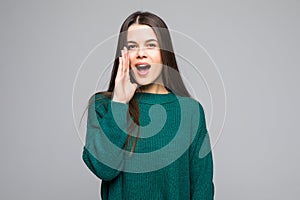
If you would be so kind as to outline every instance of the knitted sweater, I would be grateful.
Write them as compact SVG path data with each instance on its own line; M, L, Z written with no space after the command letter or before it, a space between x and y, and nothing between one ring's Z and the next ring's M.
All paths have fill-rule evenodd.
M102 180L101 187L101 199L106 200L184 200L192 199L197 200L210 200L214 198L213 168L213 159L205 121L204 111L200 103L191 98L177 96L173 93L164 94L142 93L136 93L133 98L137 98L140 111L140 124L139 135L133 155L129 153L133 143L134 135L129 145L125 146L127 135L126 131L131 118L128 115L128 104L113 101L101 94L98 93L91 98L92 102L88 112L86 139L82 157L86 165L96 176ZM138 133L137 128L134 133Z

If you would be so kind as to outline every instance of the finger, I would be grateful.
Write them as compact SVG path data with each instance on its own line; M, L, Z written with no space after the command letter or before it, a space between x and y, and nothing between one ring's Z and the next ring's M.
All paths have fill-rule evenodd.
M122 74L123 72L123 68L122 57L119 57L119 62L117 76L123 75Z
M124 74L126 69L125 64L125 54L124 49L123 47L122 54L122 71Z
M125 66L125 73L128 73L129 71L129 56L127 48L125 46L125 61L124 66L125 64L124 68Z

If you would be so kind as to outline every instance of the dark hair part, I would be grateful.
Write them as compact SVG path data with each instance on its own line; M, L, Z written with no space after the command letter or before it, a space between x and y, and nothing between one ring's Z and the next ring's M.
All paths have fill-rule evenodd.
M151 27L155 33L157 37L160 48L161 57L163 66L162 73L162 77L163 83L165 87L168 91L172 92L177 95L182 96L190 97L190 95L186 88L180 75L175 56L173 52L173 47L170 34L167 26L161 18L154 14L149 12L144 12L138 11L131 14L123 23L121 27L117 45L116 53L112 71L109 86L107 91L103 92L98 92L110 98L111 98L115 85L115 80L117 73L119 63L119 59L117 58L121 56L121 50L125 46L127 46L127 32L129 28L132 24L147 25ZM131 149L131 153L134 152L140 130L139 116L140 114L139 110L138 103L133 97L129 102L129 114L127 117L132 117L134 123L131 123L128 128L128 135L127 140L124 146L124 150L127 147L133 134L135 127L135 123L138 127L137 136L136 136ZM140 87L136 89L140 92Z

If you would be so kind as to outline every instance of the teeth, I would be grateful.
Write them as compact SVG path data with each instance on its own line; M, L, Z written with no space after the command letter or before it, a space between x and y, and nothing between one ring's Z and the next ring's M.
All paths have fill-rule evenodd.
M138 65L138 67L144 67L148 65L146 65Z
M136 66L138 70L140 70L145 69L143 70L148 69L151 67L151 66L147 64L141 64L143 65L138 65Z

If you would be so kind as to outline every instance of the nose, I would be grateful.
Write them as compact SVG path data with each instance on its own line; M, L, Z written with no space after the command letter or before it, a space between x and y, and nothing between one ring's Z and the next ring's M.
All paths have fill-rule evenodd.
M141 47L137 49L137 58L142 58L146 57L146 55L145 48L143 47Z

